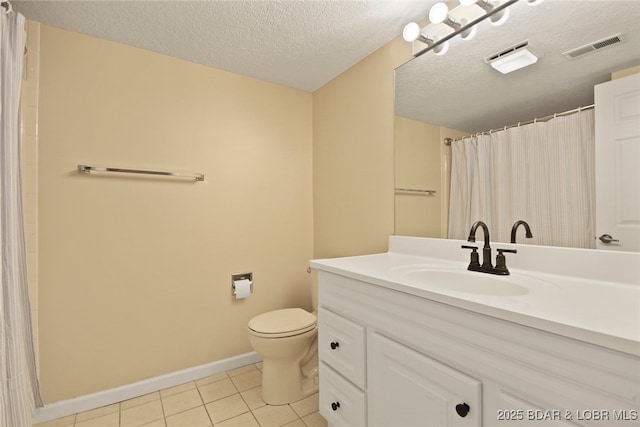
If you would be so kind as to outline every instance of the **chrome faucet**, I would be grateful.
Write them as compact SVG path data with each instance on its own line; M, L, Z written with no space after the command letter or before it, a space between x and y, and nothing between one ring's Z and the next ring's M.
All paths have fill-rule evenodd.
M533 236L531 232L531 230L527 222L523 220L519 220L514 223L514 224L511 230L511 243L516 243L516 232L519 226L522 225L525 227L525 237L528 238L532 238Z
M469 233L468 242L476 242L476 237L475 237L477 229L479 226L482 228L484 236L483 259L480 271L489 272L493 270L491 255L490 238L488 226L482 221L476 221L472 226Z

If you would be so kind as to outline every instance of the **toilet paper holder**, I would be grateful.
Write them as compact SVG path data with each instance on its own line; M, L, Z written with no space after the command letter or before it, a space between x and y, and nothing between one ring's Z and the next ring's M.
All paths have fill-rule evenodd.
M233 273L231 276L232 291L233 291L235 295L235 287L236 289L235 282L237 281L244 280L248 280L251 282L250 287L250 291L252 294L253 290L253 277L251 272L247 273Z

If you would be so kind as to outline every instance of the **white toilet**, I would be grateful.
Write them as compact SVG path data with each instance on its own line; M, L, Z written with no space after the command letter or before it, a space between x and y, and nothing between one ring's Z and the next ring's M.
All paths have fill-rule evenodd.
M318 391L317 316L300 308L289 308L264 313L254 317L248 322L249 336L252 347L261 357L263 361L262 388L262 398L269 405L283 405L297 401Z

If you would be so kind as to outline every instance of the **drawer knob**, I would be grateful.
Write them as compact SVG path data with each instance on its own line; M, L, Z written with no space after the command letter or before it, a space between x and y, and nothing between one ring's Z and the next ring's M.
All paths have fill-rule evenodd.
M461 403L456 405L455 409L457 413L460 417L467 417L465 416L469 413L470 409L469 405L465 403Z
M340 408L340 403L338 402L332 402L331 405L332 410L335 411Z
M339 342L331 342L330 345L332 350L334 350L338 348L339 346Z

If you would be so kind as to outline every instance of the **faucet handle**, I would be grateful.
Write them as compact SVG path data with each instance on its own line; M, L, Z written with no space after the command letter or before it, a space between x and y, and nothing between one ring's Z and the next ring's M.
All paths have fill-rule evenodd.
M469 264L467 269L471 271L480 271L481 269L480 263L479 260L478 247L474 246L462 245L461 247L464 249L471 249L472 251L470 255L470 264Z
M506 265L506 258L504 253L517 253L517 249L495 249L499 252L496 257L496 265L494 269L494 274L503 275L509 275L510 273Z

